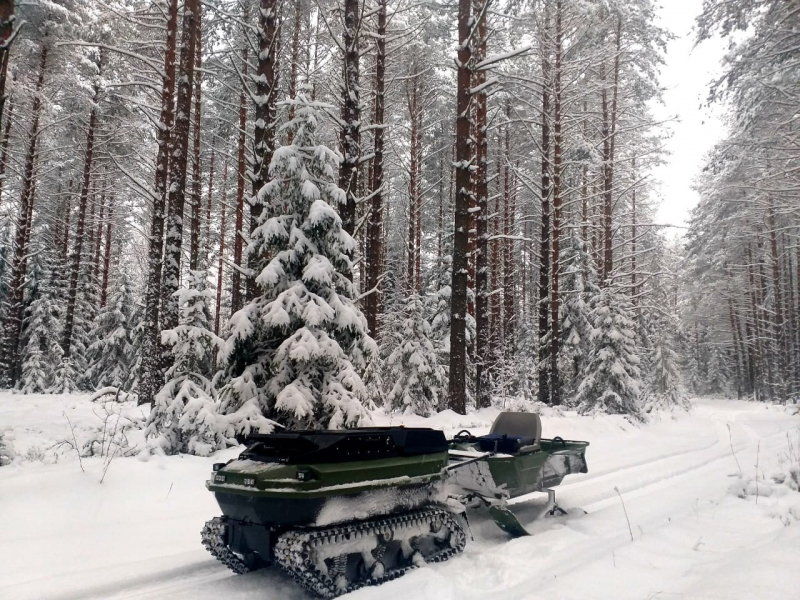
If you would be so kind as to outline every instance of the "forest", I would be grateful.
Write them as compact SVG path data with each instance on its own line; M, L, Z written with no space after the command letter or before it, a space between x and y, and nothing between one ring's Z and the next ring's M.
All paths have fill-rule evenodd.
M281 427L344 428L366 424L375 407L423 416L488 407L533 410L542 404L645 421L652 412L687 409L690 397L718 395L781 403L797 402L800 395L800 7L797 0L705 0L694 31L697 41L721 35L729 44L721 78L709 83L708 103L725 106L727 133L697 169L699 201L684 232L656 219L662 191L652 171L665 161L669 125L653 113L663 95L659 74L672 33L657 24L657 0L0 0L0 387L24 394L94 393L150 405L146 435L162 452L208 455L241 435Z

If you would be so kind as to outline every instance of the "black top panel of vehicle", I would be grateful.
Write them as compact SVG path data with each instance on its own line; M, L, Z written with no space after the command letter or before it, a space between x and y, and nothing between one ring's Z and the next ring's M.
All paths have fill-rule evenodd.
M270 434L253 434L244 439L247 448L239 458L267 462L294 464L332 463L414 456L448 451L448 445L443 431L427 428L377 427L330 431L325 430L293 431Z

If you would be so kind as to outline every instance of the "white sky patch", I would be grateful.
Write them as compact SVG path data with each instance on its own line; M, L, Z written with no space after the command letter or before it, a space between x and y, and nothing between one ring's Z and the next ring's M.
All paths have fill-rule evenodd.
M670 42L661 75L661 85L665 88L663 105L654 106L654 114L659 120L676 119L668 125L673 135L666 143L668 154L665 164L655 170L654 175L661 183L662 202L657 215L657 222L682 226L686 225L692 209L699 202L699 196L692 188L692 181L702 168L705 154L725 135L726 128L723 122L724 107L718 104L708 107L707 101L710 82L721 73L720 62L726 50L726 42L718 38L707 40L695 48L694 20L702 11L702 0L665 0L659 11L662 25L679 37ZM667 233L680 235L685 230L673 229Z

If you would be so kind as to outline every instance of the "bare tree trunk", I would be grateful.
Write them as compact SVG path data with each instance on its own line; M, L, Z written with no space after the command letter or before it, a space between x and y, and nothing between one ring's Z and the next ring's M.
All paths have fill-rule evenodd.
M340 165L339 178L339 186L346 193L346 203L340 209L344 230L351 235L355 233L356 215L356 195L357 191L360 154L360 90L359 86L360 66L359 40L361 9L359 0L344 0L343 33L344 60L343 64L341 121L340 142L344 159Z
M212 213L213 190L215 169L215 152L213 146L210 161L209 173L208 192L207 197L205 221L205 228L203 236L205 250L203 253L203 268L209 268L210 232Z
M0 123L2 123L6 97L5 92L11 44L14 33L14 0L0 0Z
M605 84L605 62L601 67L601 77L604 83L602 98L604 150L604 194L603 217L604 244L603 271L602 281L604 286L609 284L613 266L613 240L612 223L613 201L613 187L618 98L621 46L621 31L622 23L621 16L618 12L617 16L616 39L616 51L614 61L614 75L612 91L612 102L610 114L608 114L607 95Z
M419 291L417 284L418 276L419 253L420 249L418 224L421 201L420 197L421 157L420 131L422 126L419 99L419 82L418 67L415 63L410 67L415 73L406 80L406 96L410 125L410 151L408 201L409 205L408 218L408 249L407 256L408 292L413 293Z
M550 259L551 254L550 241L550 197L551 193L550 176L550 124L549 120L550 106L550 69L549 50L546 44L543 40L543 61L542 114L541 206L541 223L539 279L538 336L539 349L538 382L538 401L547 404L551 402L549 353L552 349L545 341L550 328L549 315ZM546 36L549 28L549 15L546 14L544 30L542 37Z
M70 180L68 184L68 189L64 205L65 218L64 229L64 234L62 240L61 253L61 257L63 264L67 264L68 256L70 229L71 205L74 181Z
M457 413L466 414L466 360L467 343L466 336L467 294L469 259L468 255L471 193L470 154L470 86L471 78L470 67L471 51L469 41L471 11L470 0L459 0L458 23L459 44L457 55L457 106L456 129L456 185L452 272L450 353L449 407Z
M106 225L105 246L104 261L102 274L101 297L101 307L105 307L107 303L108 293L108 287L110 271L111 248L112 244L112 236L114 216L113 205L113 195L111 199L108 217L108 221Z
M40 55L39 74L33 99L28 149L25 158L18 216L7 301L7 310L3 328L3 344L0 364L2 383L9 387L16 383L17 375L16 369L20 334L24 289L27 266L27 242L34 199L35 180L34 176L39 130L39 125L42 103L42 90L44 85L47 62L48 48L43 44Z
M260 222L265 200L259 197L260 191L269 181L268 171L274 151L274 123L276 114L277 72L278 55L277 51L278 31L277 0L261 0L258 33L259 49L255 97L257 98L255 110L253 173L250 230L251 238L254 231ZM247 299L251 300L257 296L257 288L255 280L262 258L260 250L256 249L256 253L248 256L248 264L250 275L247 280Z
M194 66L195 75L194 88L193 158L192 165L191 221L190 228L190 241L189 264L190 270L198 270L200 266L200 241L201 227L200 223L201 201L201 141L202 119L202 10L199 4L196 13L196 24Z
M162 283L165 208L168 190L170 140L174 119L174 102L176 57L178 0L168 0L164 68L162 75L161 111L157 134L158 146L148 256L147 288L145 298L145 331L143 348L142 371L139 393L139 404L152 403L155 395L164 383L161 371L160 356L160 307Z
M503 194L504 202L503 233L505 237L502 243L503 253L503 291L504 312L503 327L503 336L506 359L512 359L514 351L515 294L515 268L514 241L510 238L513 236L516 216L515 193L512 189L512 183L510 163L511 158L510 137L510 130L507 124L504 134L504 145L505 163L503 171ZM506 120L510 121L510 102L507 98L506 107Z
M68 298L66 311L62 346L66 360L70 357L77 295L86 220L86 211L89 198L91 172L93 163L95 132L97 117L96 110L99 92L99 85L95 84L88 127L83 176L75 241L72 257Z
M187 171L189 156L189 141L196 46L201 33L198 28L199 0L186 0L183 11L183 19L176 110L176 117L170 153L170 180L165 245L164 275L162 286L162 330L174 329L179 323L179 303L175 293L180 287L183 234L183 220L185 208ZM165 346L162 350L162 367L166 370L172 363L173 355Z
M242 256L243 252L243 243L242 236L243 232L246 172L246 119L247 115L246 92L243 82L240 97L238 151L237 172L238 176L237 183L236 210L233 249L234 266L231 279L232 283L231 298L231 315L243 307L243 301L240 270L243 266ZM243 63L242 70L244 79L246 78L248 69L248 47L245 46L243 52Z
M298 68L300 61L299 49L300 36L302 25L302 17L304 9L303 0L295 0L294 5L294 18L292 38L291 60L291 64L289 86L289 96L292 100L296 99L298 76ZM295 106L290 104L289 111L289 119L293 120L295 116ZM287 143L292 145L293 135L293 131L289 130L287 136Z
M224 170L222 190L221 205L220 242L218 264L217 293L216 296L215 321L214 330L216 335L220 334L221 307L224 276L224 256L225 248L226 226L227 185L228 179L228 163L226 159L224 166Z
M783 293L781 282L774 202L772 196L768 194L768 221L770 241L770 259L772 270L772 278L774 298L774 327L776 335L777 355L776 367L779 373L778 382L780 397L782 401L786 400L788 389L788 379L789 375L787 359L790 349L788 344L785 326Z
M5 180L7 166L9 145L10 141L10 131L13 118L14 105L13 100L9 105L9 111L2 139L0 143L0 207L2 207L2 193Z
M371 193L371 203L367 236L369 249L366 287L369 294L365 300L365 313L371 337L378 339L380 334L381 291L379 290L380 280L383 273L383 178L384 142L385 82L387 0L378 0L376 36L376 64L374 114L374 157L372 161Z
M102 244L104 219L105 215L106 193L105 188L101 193L99 212L96 224L96 232L94 237L94 241L93 276L95 281L99 281L100 269L100 260ZM99 185L104 186L105 182L101 181Z
M475 139L476 155L476 168L474 181L475 201L477 210L476 219L476 254L475 258L476 314L476 399L479 407L489 407L491 403L491 392L489 328L489 288L488 269L489 247L488 222L489 211L488 200L488 144L487 129L488 117L487 96L485 91L486 71L477 69L474 78L474 84L478 91L474 95L476 106ZM485 16L478 24L475 60L478 64L487 57L487 42L488 30ZM482 14L486 0L474 0L473 12L477 16Z
M632 199L631 202L631 215L632 219L631 234L631 297L633 306L638 310L638 296L637 273L637 218L636 195L636 158L632 158L632 178L634 182L634 186L631 192Z
M561 404L560 387L561 387L558 367L558 362L560 335L560 321L559 314L560 304L559 287L561 218L562 214L562 92L561 84L562 74L562 0L557 0L556 6L555 54L554 98L554 153L553 176L553 215L552 250L551 315L551 351L550 355L551 397L551 404L556 405Z

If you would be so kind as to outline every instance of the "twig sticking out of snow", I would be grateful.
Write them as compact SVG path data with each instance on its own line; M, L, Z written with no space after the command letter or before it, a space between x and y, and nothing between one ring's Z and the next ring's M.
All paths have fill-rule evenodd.
M620 490L615 485L614 490L616 491L620 498L625 516L629 530L631 541L634 541L634 537L632 531L631 525L623 499Z
M737 457L736 456L733 446L732 441L732 436L731 431L730 424L726 424L729 432L729 441L732 453L733 456L735 460L740 473L741 475L742 471L742 470Z
M756 474L755 475L756 497L756 506L758 503L759 498L758 475L759 464L760 448L760 439L757 446Z
M67 419L71 432L74 444L74 448L78 456L80 468L85 474L85 470L82 465L82 460L79 447L75 435L74 428L70 420L65 411L61 414Z

